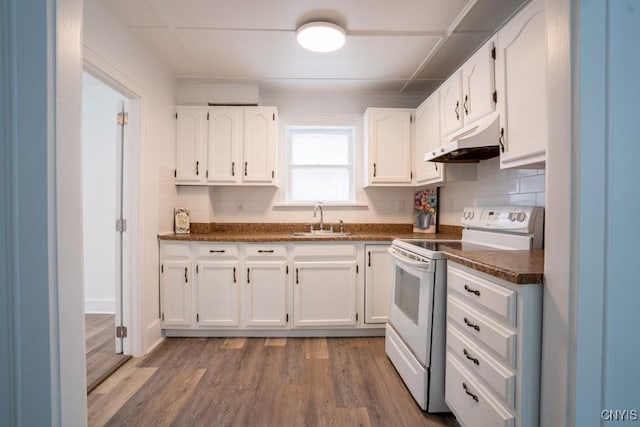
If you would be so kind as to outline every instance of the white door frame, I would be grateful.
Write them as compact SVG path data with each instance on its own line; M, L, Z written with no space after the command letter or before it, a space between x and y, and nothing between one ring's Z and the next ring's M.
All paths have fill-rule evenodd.
M127 230L124 234L123 250L124 254L123 267L124 275L122 300L123 306L122 320L124 325L128 327L128 336L123 341L123 353L129 355L142 355L142 334L140 318L140 294L139 285L142 281L142 270L143 250L141 229L143 208L143 193L139 190L144 170L141 158L144 140L143 133L143 114L146 95L146 91L92 51L85 47L83 51L83 66L85 70L123 95L128 98L129 112L129 121L124 154L125 158L124 173L126 185L123 197L127 222Z

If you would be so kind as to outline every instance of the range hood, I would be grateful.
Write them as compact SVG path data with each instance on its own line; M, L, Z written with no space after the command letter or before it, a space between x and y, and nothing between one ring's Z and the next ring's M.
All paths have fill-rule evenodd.
M495 157L500 154L499 136L500 126L499 115L493 114L471 127L450 137L439 147L435 150L425 153L424 160L429 161L445 163L476 163L480 161Z

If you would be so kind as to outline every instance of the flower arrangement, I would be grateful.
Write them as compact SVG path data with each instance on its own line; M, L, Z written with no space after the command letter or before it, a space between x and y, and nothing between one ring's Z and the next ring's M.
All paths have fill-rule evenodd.
M415 212L416 216L423 212L431 215L435 215L436 211L437 203L437 190L424 190L415 192L414 205Z

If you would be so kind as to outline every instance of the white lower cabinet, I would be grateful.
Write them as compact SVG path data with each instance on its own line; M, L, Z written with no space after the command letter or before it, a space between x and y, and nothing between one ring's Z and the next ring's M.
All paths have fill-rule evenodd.
M191 268L190 247L188 243L179 243L169 242L161 245L160 285L161 293L160 297L162 306L161 318L163 327L179 327L190 326L193 322L192 297L193 282L191 272Z
M447 273L447 341L445 400L462 426L472 427L534 427L539 425L540 363L541 355L541 306L542 286L537 284L514 284L452 262L448 260Z
M251 327L270 327L281 328L287 326L289 317L288 308L287 286L288 268L286 256L286 246L254 245L248 245L245 254L245 271L246 275L244 284L243 301L244 325Z
M344 261L294 262L294 326L298 327L305 326L356 326L356 260Z
M210 326L235 327L239 325L240 314L239 303L239 290L238 275L240 267L238 261L220 261L204 260L197 263L197 293L196 304L197 308L196 321L199 326Z
M368 324L386 324L388 317L390 302L393 265L391 256L388 252L389 245L365 245L366 267L365 271L364 306L364 322Z

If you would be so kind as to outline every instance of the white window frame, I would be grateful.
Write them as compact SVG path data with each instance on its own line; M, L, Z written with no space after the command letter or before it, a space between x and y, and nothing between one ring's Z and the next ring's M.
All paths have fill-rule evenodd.
M324 124L322 125L289 125L285 126L284 130L286 142L287 157L286 170L287 177L286 182L286 201L290 204L298 204L315 203L311 201L293 200L292 195L292 172L297 167L341 168L346 168L349 172L349 196L348 200L316 200L315 202L346 204L354 204L356 200L356 138L357 130L356 126L350 125L336 125ZM292 165L292 135L304 133L317 133L322 132L329 134L345 134L349 136L349 161L347 166L339 165Z

